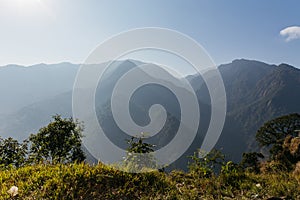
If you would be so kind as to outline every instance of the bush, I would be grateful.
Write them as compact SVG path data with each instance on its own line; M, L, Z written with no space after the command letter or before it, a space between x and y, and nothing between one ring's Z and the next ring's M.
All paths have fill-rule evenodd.
M248 153L243 153L241 164L242 167L250 172L259 173L260 171L260 166L259 159L260 159L264 158L263 154L255 152L250 152Z
M229 161L223 166L222 167L220 177L221 182L225 185L228 186L232 186L238 188L242 182L246 177L244 172L242 168L237 164L232 162L233 161Z
M122 170L129 172L144 172L156 170L157 166L153 152L154 152L154 146L155 145L144 142L144 138L142 137L131 137L131 139L127 140L128 146L129 145L127 149L127 154L122 164L121 163Z
M218 171L224 163L225 157L220 151L213 149L215 150L213 150L207 154L204 153L199 150L198 151L193 154L195 155L188 157L192 159L192 163L191 161L188 166L189 170L189 172L197 176L204 177L211 177L214 173L218 173Z

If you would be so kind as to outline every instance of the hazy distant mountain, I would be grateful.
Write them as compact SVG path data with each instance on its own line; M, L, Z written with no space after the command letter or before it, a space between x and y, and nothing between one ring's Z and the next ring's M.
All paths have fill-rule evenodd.
M1 94L0 99L0 115L7 113L11 113L19 110L25 106L39 101L46 100L62 93L70 91L72 88L74 81L79 65L75 65L70 63L62 63L58 64L51 64L53 65L40 64L32 66L27 67L15 65L9 65L0 67L0 90Z
M295 112L300 112L300 70L291 66L284 64L277 66L255 61L241 59L219 67L224 83L227 95L227 105L228 110L224 129L216 147L222 149L224 153L228 154L230 159L240 160L242 152L258 149L255 139L255 132L264 122L278 116ZM5 136L12 136L23 139L30 133L47 124L53 115L57 113L66 116L71 116L71 106L72 96L71 91L78 66L64 63L52 66L40 65L28 68L12 66L0 68L0 79L1 85L10 85L10 90L14 98L10 101L8 89L0 86L0 92L7 95L6 100L0 103L0 108L16 105L20 109L7 115L0 117L0 135ZM177 130L180 119L180 112L179 105L173 94L163 87L156 85L143 86L132 98L130 105L130 110L134 121L143 126L149 122L148 107L155 103L159 103L165 106L168 114L167 123L162 131L156 137L152 137L149 141L156 143L160 146L167 144ZM114 83L127 71L142 63L138 61L130 61L118 62L106 71L103 81L96 91L96 104L98 119L113 141L121 147L125 147L124 134L116 125L112 117L109 100ZM210 119L210 99L206 86L200 76L190 75L188 79L197 93L201 110L201 119L197 137L190 148L185 154L175 165L180 167L185 166L187 161L186 156L192 154L201 144ZM26 87L22 90L22 84L27 81L29 76L32 80ZM17 69L18 76L12 72ZM23 108L20 104L24 98ZM30 95L31 86L34 92ZM13 79L19 79L14 83ZM43 78L38 78L38 74Z

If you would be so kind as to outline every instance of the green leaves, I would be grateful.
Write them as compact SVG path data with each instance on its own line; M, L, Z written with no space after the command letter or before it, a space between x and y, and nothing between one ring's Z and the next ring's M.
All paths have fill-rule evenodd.
M241 163L240 163L243 168L246 169L251 172L258 173L260 171L259 160L259 159L263 159L264 157L262 153L252 152L248 152L250 153L243 153L242 159Z
M214 149L212 151L206 154L207 153L200 151L202 150L198 150L198 152L195 152L193 156L191 156L189 157L193 160L192 161L188 166L191 173L200 177L211 177L217 170L217 168L219 168L224 164L225 156L225 155L221 153L221 151Z
M257 131L256 135L256 139L260 144L262 146L267 146L275 144L283 140L287 135L291 135L295 136L297 135L296 130L300 129L300 115L296 113L294 114L286 115L272 120L267 122Z
M82 132L83 128L81 124L77 121L75 121L71 118L63 119L58 115L53 116L54 121L50 122L46 127L41 128L37 134L31 134L29 138L30 146L30 160L35 161L48 161L51 163L65 163L79 161L79 162L84 160L85 156L81 148L81 144Z
M154 148L153 150L154 145L152 144L146 143L144 142L142 137L137 138L133 137L131 137L131 139L127 141L127 142L129 146L127 149L128 152L133 153L149 153L154 151Z
M126 141L128 145L129 145L127 149L127 154L122 164L123 170L130 172L140 172L143 170L148 171L152 171L152 169L156 169L158 167L155 158L153 154L155 145L144 142L144 138L142 137L131 137L131 139Z
M27 153L27 145L26 140L24 143L20 143L16 140L12 139L14 138L8 137L10 138L4 139L0 138L0 165L7 166L11 165L17 167L19 167L25 164L25 161Z
M28 140L23 141L23 143L19 143L16 139L10 138L4 139L0 138L0 166L8 168L10 166L19 167L29 163L43 162L56 163L62 163L79 162L84 161L85 157L84 153L81 147L81 142L83 126L77 121L71 118L65 119L61 118L58 114L52 117L55 119L45 127L41 128L37 134L31 134Z
M280 162L284 164L288 168L293 168L292 164L295 164L298 160L297 156L293 156L289 151L288 145L288 141L298 136L298 132L296 131L300 129L300 115L296 113L288 115L282 116L267 122L257 131L256 135L256 139L260 144L262 146L270 147L271 160L275 160Z

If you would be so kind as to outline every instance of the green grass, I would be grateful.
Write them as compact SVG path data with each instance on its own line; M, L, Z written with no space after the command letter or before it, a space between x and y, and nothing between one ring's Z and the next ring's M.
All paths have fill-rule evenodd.
M119 171L107 166L100 164L96 166L92 166L85 164L64 164L50 165L41 164L23 167L17 169L13 168L5 169L0 170L0 199L262 199L273 196L282 197L289 199L300 199L300 187L299 185L300 177L287 172L281 172L260 174L227 172L216 176L204 177L194 172L187 173L179 171L174 171L167 173L155 171L150 173L132 174ZM15 197L11 197L7 192L11 186L17 186L19 189L19 194Z

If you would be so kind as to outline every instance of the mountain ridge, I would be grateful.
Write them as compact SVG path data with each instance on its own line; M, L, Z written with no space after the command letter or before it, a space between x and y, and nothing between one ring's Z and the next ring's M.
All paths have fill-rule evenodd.
M260 150L255 140L255 131L266 121L276 117L294 112L300 112L300 106L297 100L300 99L300 69L294 67L288 64L272 65L262 62L253 60L238 59L229 63L221 65L218 67L223 80L227 96L227 110L225 125L222 134L216 147L223 150L232 160L240 160L242 152L253 150ZM34 132L40 127L45 125L50 119L51 115L58 114L62 114L65 116L71 115L71 107L72 95L71 90L63 92L35 103L33 102L22 109L12 113L8 119L4 116L0 122L0 135L7 131L9 135L19 134L26 129L28 134ZM204 117L200 118L204 121L202 125L202 132L204 131L209 117L209 95L202 78L196 75L190 75L186 77L193 87L198 96L201 105L206 107ZM184 156L191 155L194 150L199 148L199 144L203 138L200 133L198 138ZM170 97L164 96L164 92L153 88L151 90L156 92L155 98L162 98L163 101L168 102ZM74 81L77 71L72 71L72 77L68 73L68 84L72 86L72 80ZM112 74L121 72L116 69L112 70ZM141 112L140 108L135 107L135 112ZM136 119L140 118L145 111L142 111ZM179 162L188 162L182 157ZM138 102L145 102L140 96ZM176 114L170 104L171 111ZM2 72L0 67L0 77ZM52 85L48 83L48 88ZM172 122L177 124L176 120ZM146 98L151 98L151 95ZM172 131L172 128L167 130ZM176 165L181 167L181 164Z

